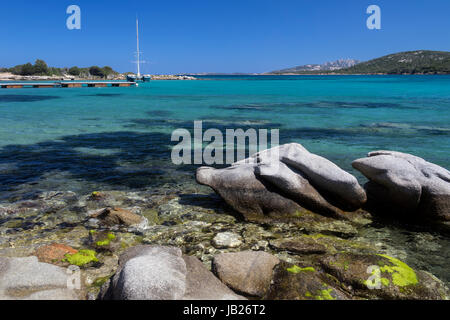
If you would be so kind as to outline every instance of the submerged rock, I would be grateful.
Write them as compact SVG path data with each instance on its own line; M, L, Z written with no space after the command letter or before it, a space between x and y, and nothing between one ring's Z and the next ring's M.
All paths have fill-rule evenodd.
M327 252L327 249L325 245L319 243L316 239L312 237L308 237L304 236L304 237L295 238L291 239L279 239L270 241L270 245L276 249L281 250L285 250L295 254L301 254L299 255L310 254L323 254Z
M219 281L214 281L211 277L215 277L198 261L193 261L197 258L183 257L181 250L175 247L141 245L129 249L120 256L118 269L113 277L103 286L99 295L99 299L110 300L169 300L192 299L241 299ZM204 277L206 282L198 286Z
M351 224L346 221L335 220L333 221L318 221L310 225L308 229L313 232L331 235L335 235L344 238L350 238L358 234L357 229Z
M367 244L352 240L344 239L335 236L320 234L307 235L303 234L296 237L274 239L270 241L270 246L275 250L279 252L287 252L300 258L300 261L314 261L318 258L322 257L326 255L333 254L340 252L367 253L371 253L375 252L375 248Z
M212 243L214 247L219 248L234 248L239 247L242 243L241 237L237 234L230 232L222 232L224 233L219 233L213 238Z
M214 257L212 264L212 268L221 281L236 291L252 296L262 297L269 288L272 277L273 268L281 261L279 259L265 252L245 251L234 253L223 253Z
M211 187L232 207L250 220L264 217L277 218L295 217L299 213L310 210L317 213L339 218L346 218L344 211L352 211L360 208L366 201L365 192L354 177L326 159L310 153L299 144L291 143L260 152L247 159L237 162L228 168L218 169L207 167L202 167L197 170L196 177L197 182Z
M386 206L394 206L401 209L400 212L412 214L437 220L450 221L450 172L444 168L428 162L421 158L409 154L392 151L375 151L369 153L367 158L357 159L352 163L353 167L361 172L370 180L365 187L373 205L378 206L383 203Z
M104 224L110 226L119 225L123 225L128 226L137 225L145 223L145 218L128 210L123 209L119 208L106 208L98 211L92 214L91 217L100 220Z
M118 237L112 232L108 231L104 231L90 230L89 235L89 240L90 246L99 251L113 251L117 250L120 245Z

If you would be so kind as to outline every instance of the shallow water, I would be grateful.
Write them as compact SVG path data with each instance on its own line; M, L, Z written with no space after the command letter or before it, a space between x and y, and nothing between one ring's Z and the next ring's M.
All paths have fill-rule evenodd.
M193 128L193 120L204 120L204 128L276 128L280 130L281 142L300 142L311 151L327 157L353 173L350 162L372 150L390 149L412 153L444 167L450 168L450 76L372 76L218 77L213 80L193 81L154 81L135 88L14 89L0 91L0 176L1 180L0 197L5 198L32 183L41 185L44 179L52 190L58 186L68 189L82 180L87 190L101 188L139 188L166 182L167 172L184 172L183 168L174 168L170 162L171 132L177 128Z
M357 176L363 184L365 179L351 168L352 160L363 157L371 150L388 149L411 153L449 169L450 163L450 76L243 76L201 77L203 81L153 81L134 88L14 89L0 91L0 201L17 200L40 191L57 190L69 190L84 194L97 190L134 190L141 189L166 193L182 191L194 185L194 166L173 166L170 160L172 130L179 128L192 129L194 120L203 120L203 128L217 128L223 131L228 128L280 129L280 143L299 142L312 152L326 157ZM379 228L371 227L361 236L368 241L381 243L381 249L402 255L403 250L407 262L431 271L448 281L450 239L425 232L408 234L403 228L383 226Z

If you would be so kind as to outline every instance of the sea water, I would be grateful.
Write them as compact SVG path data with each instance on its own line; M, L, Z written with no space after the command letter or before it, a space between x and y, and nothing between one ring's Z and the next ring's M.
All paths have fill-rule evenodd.
M351 167L351 162L374 150L394 150L414 154L446 168L450 168L450 76L202 76L199 81L154 81L129 88L0 89L0 199L6 199L12 195L39 190L70 190L85 192L100 189L144 189L185 179L192 182L195 168L174 166L170 159L171 148L177 143L170 140L172 131L178 128L192 129L194 120L202 120L204 129L217 128L224 132L229 128L280 129L280 143L299 142L311 151L327 158L354 174L364 183L365 179Z

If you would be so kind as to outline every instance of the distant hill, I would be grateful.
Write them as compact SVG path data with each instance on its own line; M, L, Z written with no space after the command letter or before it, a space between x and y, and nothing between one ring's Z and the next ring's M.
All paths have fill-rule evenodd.
M358 64L349 68L339 70L339 73L348 74L432 74L450 74L450 52L420 50L392 54Z
M360 61L352 59L341 59L336 61L323 63L324 64L311 64L294 67L270 72L266 74L299 74L313 72L329 71L333 71L351 67L359 63Z
M417 50L415 51L402 52L388 55L365 62L358 63L358 61L350 59L344 60L339 60L335 62L330 62L320 65L315 64L302 66L280 70L267 73L268 74L450 74L450 52L440 51Z

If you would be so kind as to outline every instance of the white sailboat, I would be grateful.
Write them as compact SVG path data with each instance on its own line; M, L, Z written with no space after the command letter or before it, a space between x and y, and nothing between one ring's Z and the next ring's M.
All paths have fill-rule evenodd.
M141 75L141 54L140 50L139 33L139 21L137 17L136 20L136 26L137 46L137 53L136 51L137 57L137 61L135 62L137 65L137 74L135 75L128 75L127 77L127 81L131 81L136 82L138 81L147 82L151 80L151 76L149 75Z

